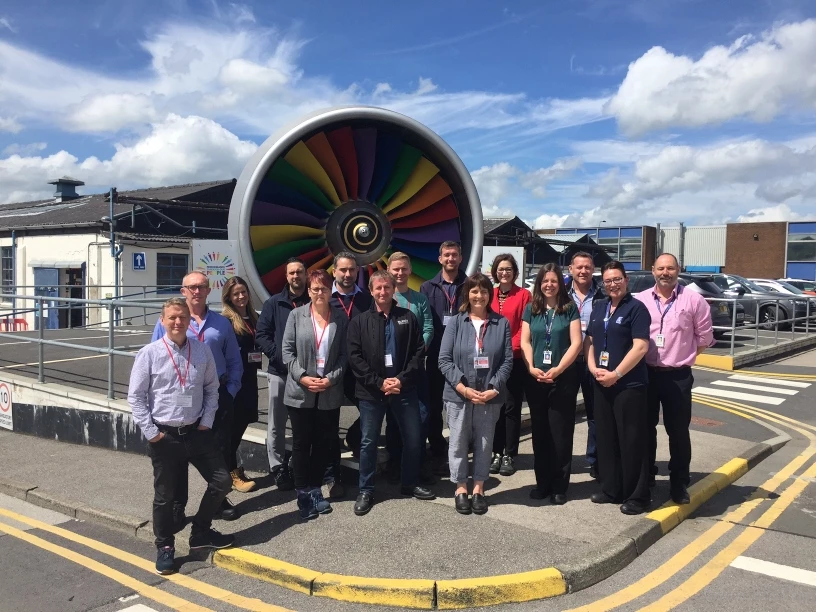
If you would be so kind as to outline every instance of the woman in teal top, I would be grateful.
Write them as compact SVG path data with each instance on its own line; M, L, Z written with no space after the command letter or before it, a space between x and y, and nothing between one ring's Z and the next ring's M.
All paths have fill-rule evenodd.
M543 499L548 496L554 505L564 505L570 477L577 392L579 384L578 372L573 364L581 350L582 338L579 312L566 290L561 269L556 264L548 263L540 269L533 288L532 300L522 315L521 348L529 373L525 388L525 392L530 410L536 484L529 494L532 499Z

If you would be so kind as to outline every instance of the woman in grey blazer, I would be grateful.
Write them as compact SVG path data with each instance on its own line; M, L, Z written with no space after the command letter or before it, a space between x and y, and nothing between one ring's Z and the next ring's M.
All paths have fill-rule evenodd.
M329 303L332 281L326 270L314 270L308 274L307 285L312 303L295 308L288 317L281 345L282 359L289 369L284 394L284 404L287 408L292 428L292 460L297 500L301 518L307 520L332 511L330 503L323 498L321 491L323 476L328 461L331 441L338 436L340 405L343 399L343 375L347 365L346 346L346 334L347 320L343 317L332 317Z
M493 288L490 279L478 272L467 279L462 288L462 303L459 314L449 320L442 337L439 358L439 368L446 381L443 396L450 433L449 446L449 462L452 482L456 483L455 504L457 512L464 514L484 514L488 508L484 493L484 482L489 476L493 439L496 422L507 395L506 384L513 366L513 357L510 330L507 319L493 312L490 306ZM472 500L468 498L468 454L470 444L473 448L473 479Z

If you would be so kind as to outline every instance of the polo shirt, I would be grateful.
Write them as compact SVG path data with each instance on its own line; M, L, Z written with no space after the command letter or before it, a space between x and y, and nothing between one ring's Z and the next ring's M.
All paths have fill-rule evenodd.
M607 308L610 303L609 297L595 304L586 333L592 340L596 368L600 366L600 354L605 349L609 354L609 361L605 369L612 371L616 369L633 345L633 339L649 340L651 317L648 310L644 304L627 293L611 316L605 332L604 324ZM629 388L642 386L648 384L648 372L645 359L641 359L635 367L621 378L615 386Z
M527 305L522 316L522 320L530 325L533 354L533 366L545 371L558 365L570 346L570 322L580 319L577 308L571 302L562 313L555 314L554 308L536 315L532 315L532 304ZM552 351L552 364L543 364L543 355L545 350ZM552 321L549 348L548 350L546 341L547 329Z

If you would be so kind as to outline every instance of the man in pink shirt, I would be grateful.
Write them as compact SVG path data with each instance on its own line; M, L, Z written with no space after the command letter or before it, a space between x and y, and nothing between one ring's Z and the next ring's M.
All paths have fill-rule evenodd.
M656 285L635 295L648 309L652 318L649 346L646 358L649 373L648 396L647 402L650 422L650 457L652 465L652 485L656 472L657 425L662 404L664 425L669 439L670 459L669 463L671 499L677 504L687 504L690 500L687 488L690 478L691 445L689 431L691 416L693 378L691 368L697 356L713 343L713 332L709 305L702 296L678 283L679 265L675 255L665 253L658 257L652 268Z

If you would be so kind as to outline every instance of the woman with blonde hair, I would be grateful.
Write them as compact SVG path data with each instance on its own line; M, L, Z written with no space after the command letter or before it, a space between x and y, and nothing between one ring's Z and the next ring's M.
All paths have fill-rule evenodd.
M233 423L231 429L231 442L228 466L235 490L246 493L254 489L256 482L247 478L243 467L238 466L238 447L249 424L258 421L258 391L257 374L262 364L262 353L255 340L258 316L253 306L247 283L240 276L234 276L227 280L222 290L222 313L232 324L239 345L243 366L241 386L234 399Z

